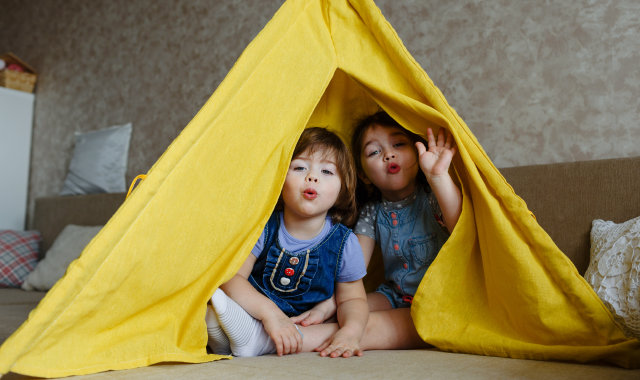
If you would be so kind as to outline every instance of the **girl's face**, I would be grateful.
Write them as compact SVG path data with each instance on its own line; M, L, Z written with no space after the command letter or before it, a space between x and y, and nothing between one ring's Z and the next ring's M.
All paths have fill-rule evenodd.
M362 142L363 146L361 156L361 161L364 172L359 174L360 178L367 184L372 184L377 187L385 198L391 201L398 201L410 196L415 189L416 178L419 168L417 152L412 141L402 128L374 125L365 132Z
M340 176L337 169L335 154L327 155L320 151L309 154L305 151L291 162L282 191L282 196L285 209L301 218L309 218L321 215L326 215L328 211L337 201L342 185Z

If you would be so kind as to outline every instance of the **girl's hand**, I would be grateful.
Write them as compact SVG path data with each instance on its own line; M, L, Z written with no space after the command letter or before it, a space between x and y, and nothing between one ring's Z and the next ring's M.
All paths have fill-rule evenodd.
M317 324L322 324L325 319L325 313L314 309L313 309L294 317L290 318L293 323L301 325L306 327L307 326Z
M302 349L303 345L302 338L295 325L285 314L278 310L278 311L263 319L262 321L266 331L275 342L278 356L296 353L299 353Z
M436 144L432 129L428 127L427 134L429 149L425 148L424 144L420 142L416 142L416 146L418 150L420 166L428 180L433 177L437 177L448 173L449 166L453 157L457 151L453 137L447 130L445 138L444 128L440 128Z
M337 308L335 296L334 294L332 297L317 304L310 310L298 316L291 318L292 322L299 324L306 327L307 326L315 324L321 324L335 313Z
M345 358L348 358L352 356L363 356L363 352L359 347L359 340L355 334L350 334L342 329L341 329L321 345L314 350L319 351L322 357L330 356L332 358L336 358L341 356Z

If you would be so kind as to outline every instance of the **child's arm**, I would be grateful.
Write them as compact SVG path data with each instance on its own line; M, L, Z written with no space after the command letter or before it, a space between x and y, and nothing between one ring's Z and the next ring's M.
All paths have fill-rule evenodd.
M365 262L365 267L368 268L373 252L375 247L376 241L368 236L355 233L360 245L362 249Z
M291 318L294 323L304 326L308 326L314 324L320 324L332 316L333 316L337 308L335 295L330 299L319 303L310 310L296 317ZM362 249L366 268L368 267L370 260L376 244L375 240L365 235L355 234Z
M333 316L337 309L335 294L332 297L315 305L312 309L295 317L291 317L292 322L303 326L307 326L315 324L322 324L326 320Z
M255 264L256 258L253 254L249 254L249 256L236 275L220 287L226 294L256 319L261 320L267 332L275 342L278 355L293 353L299 353L302 349L302 337L298 332L293 322L270 300L256 290L247 280Z
M358 347L361 340L367 324L369 313L366 295L362 281L362 279L351 282L340 282L336 283L336 299L338 306L338 310L337 315L340 328L335 334L315 350L321 352L321 356L330 356L334 358L341 356L347 358L353 355L362 356L364 352Z
M440 128L436 144L432 129L428 128L427 133L429 149L427 150L421 142L417 142L416 146L418 150L420 165L439 203L443 216L445 225L450 232L452 232L460 216L462 208L462 196L460 191L453 181L448 172L451 161L457 150L452 135L447 131L446 142L445 139L444 128Z

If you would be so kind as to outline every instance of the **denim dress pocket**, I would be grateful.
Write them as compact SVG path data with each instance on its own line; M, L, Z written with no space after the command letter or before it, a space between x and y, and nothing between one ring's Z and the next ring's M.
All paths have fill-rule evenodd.
M436 245L436 234L435 233L423 237L413 238L408 241L411 254L413 258L416 262L422 266L427 266L431 265L437 254Z
M291 298L303 295L309 291L313 279L318 268L318 259L317 254L307 252L300 254L294 254L282 250L278 252L277 248L270 250L270 256L265 267L264 278L265 283L270 283L272 292L280 298Z

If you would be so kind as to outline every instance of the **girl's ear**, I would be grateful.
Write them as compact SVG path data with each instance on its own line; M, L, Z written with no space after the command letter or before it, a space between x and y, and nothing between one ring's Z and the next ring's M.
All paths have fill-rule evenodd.
M366 185L371 185L371 181L368 178L364 172L360 172L359 171L358 176Z

